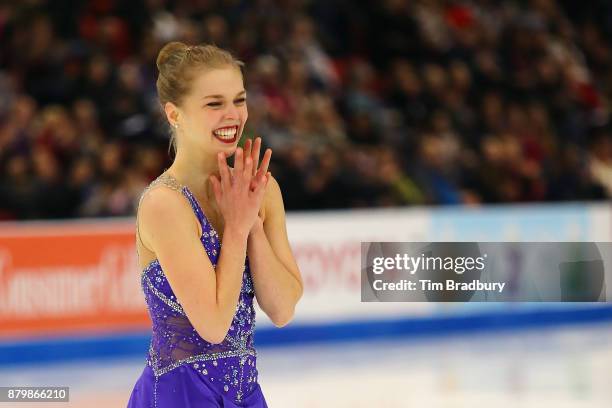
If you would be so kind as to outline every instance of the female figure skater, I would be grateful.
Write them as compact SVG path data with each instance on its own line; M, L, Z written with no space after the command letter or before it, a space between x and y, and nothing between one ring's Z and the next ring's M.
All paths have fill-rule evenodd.
M148 186L141 196L136 221L137 249L142 272L141 281L152 323L153 332L146 365L132 392L128 404L129 408L222 407L267 407L257 376L256 353L253 343L255 316L253 297L278 328L285 325L293 316L295 306L302 293L302 279L288 243L282 197L278 184L267 170L271 155L268 148L259 164L261 139L246 142L244 149L237 147L248 115L240 62L228 52L211 45L190 46L173 41L162 48L157 59L159 74L157 85L160 101L173 131L171 143L177 153L173 164ZM225 159L235 155L233 168L228 167Z

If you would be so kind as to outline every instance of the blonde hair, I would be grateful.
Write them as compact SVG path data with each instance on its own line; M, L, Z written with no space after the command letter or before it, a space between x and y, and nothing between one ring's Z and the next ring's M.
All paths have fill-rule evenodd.
M230 52L211 44L193 45L187 45L181 42L175 41L166 44L160 51L156 63L159 73L156 84L160 103L163 107L167 101L179 106L185 96L189 93L192 81L199 70L206 69L225 68L229 66L238 69L241 73L245 63L235 58ZM177 148L175 131L171 131L170 145L168 151L172 148L175 156Z

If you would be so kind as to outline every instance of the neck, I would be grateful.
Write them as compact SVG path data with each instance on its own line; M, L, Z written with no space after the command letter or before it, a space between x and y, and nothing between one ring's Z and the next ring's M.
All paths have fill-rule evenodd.
M217 160L216 156L212 155L199 155L195 152L190 153L183 150L179 150L173 163L165 172L176 178L179 183L188 187L195 195L208 199L212 191L209 185L209 179L210 175L219 175Z

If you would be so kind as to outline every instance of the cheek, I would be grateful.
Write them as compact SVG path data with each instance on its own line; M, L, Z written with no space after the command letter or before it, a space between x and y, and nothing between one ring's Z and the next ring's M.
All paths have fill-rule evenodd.
M204 116L204 124L207 128L212 129L216 126L222 121L223 117L222 113L218 111L213 110L207 111Z

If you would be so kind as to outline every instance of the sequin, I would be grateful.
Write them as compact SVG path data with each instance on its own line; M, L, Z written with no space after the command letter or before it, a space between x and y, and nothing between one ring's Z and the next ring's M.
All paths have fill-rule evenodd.
M242 286L235 314L228 333L223 341L218 344L209 343L201 337L190 323L181 305L173 292L158 260L151 261L141 273L141 283L152 322L153 332L146 363L151 367L156 379L176 368L197 370L207 377L213 386L238 402L244 397L247 385L251 383L257 371L254 362L257 355L254 345L255 311L253 304L254 293L251 275L247 256L243 270ZM207 219L201 207L187 186L182 186L172 176L164 173L150 184L141 195L141 202L145 192L155 185L162 184L182 193L188 200L202 227L201 241L214 269L222 246L217 233ZM212 360L212 366L204 367L204 363ZM155 400L157 400L157 387L154 388Z
M145 275L143 279L146 286L147 284L148 289L152 291L158 298L176 312L184 316L184 312L182 308L178 303L171 300L154 286L148 276Z

